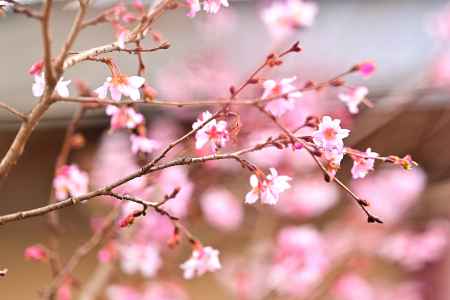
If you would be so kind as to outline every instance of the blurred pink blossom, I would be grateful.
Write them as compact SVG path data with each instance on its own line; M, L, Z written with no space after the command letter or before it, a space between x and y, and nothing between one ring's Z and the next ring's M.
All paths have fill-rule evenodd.
M87 173L79 169L77 165L73 164L61 166L57 171L56 175L53 181L53 187L55 192L55 196L57 200L62 200L70 196L76 197L84 194L88 192L88 188L89 178Z
M275 250L273 265L272 269L269 274L270 281L270 285L282 294L293 296L298 296L307 295L309 290L319 283L326 270L328 263L328 259L325 250L325 244L320 232L311 226L306 225L295 227L287 227L281 230L278 235Z
M137 152L147 153L151 153L160 147L160 144L156 141L144 136L141 136L133 134L130 137L131 145L131 149L134 154L139 153Z
M42 262L47 261L48 257L47 251L43 246L39 245L34 245L27 247L24 252L24 255L25 259L29 260Z
M115 130L123 128L133 129L140 124L144 123L144 119L143 115L137 112L131 107L119 107L112 105L108 105L105 110L106 114L111 117L110 124L112 130Z
M351 114L355 114L359 113L359 107L358 109L359 104L363 102L367 96L369 91L368 91L367 87L363 86L360 86L356 87L347 87L347 91L339 93L338 98L347 105L348 109Z
M242 205L231 193L224 189L216 188L205 191L200 200L201 207L205 218L207 222L216 228L225 231L229 231L236 230L242 222L244 213Z
M356 194L370 202L372 212L382 218L385 222L390 223L398 221L415 202L425 187L426 179L425 173L419 168L415 168L407 172L404 170L396 168L386 168L378 171L371 176L352 182L351 187Z
M159 250L157 246L150 242L145 244L133 243L121 245L119 249L120 255L121 267L124 272L130 274L140 273L146 277L154 277L162 265L162 261L160 255Z
M197 248L193 250L191 258L179 266L184 272L184 279L191 279L197 276L200 276L207 272L214 272L221 269L221 264L219 260L219 251L211 247L198 246Z
M285 1L276 1L262 12L262 18L271 33L277 38L281 38L297 29L305 27L310 27L313 23L318 12L318 6L314 2L299 0L287 0Z
M322 177L311 177L307 176L294 182L291 189L286 193L283 199L276 208L281 214L292 217L317 217L329 209L336 204L339 198L339 193L335 185L330 184L324 181Z
M421 269L428 263L433 262L440 258L445 252L448 245L450 229L448 222L444 221L435 221L427 226L426 230L422 233L418 233L410 231L401 231L390 236L385 239L379 252L381 256L394 261L400 264L410 271L416 271Z
M340 300L374 300L378 299L377 294L373 287L367 281L359 275L355 273L347 273L340 277L335 285L333 290L333 294Z
M299 91L295 91L298 89L292 84L296 79L295 75L294 77L288 78L283 79L278 82L274 80L266 80L263 84L264 88L264 92L261 99L273 98L272 97L280 96L280 98L275 99L271 101L266 105L266 109L274 115L278 117L282 115L286 112L294 109L295 104L295 100L296 100L302 97L302 93Z
M228 7L229 5L229 4L228 0L204 0L203 5L204 10L208 13L213 14L214 14L218 13L221 7L221 6Z

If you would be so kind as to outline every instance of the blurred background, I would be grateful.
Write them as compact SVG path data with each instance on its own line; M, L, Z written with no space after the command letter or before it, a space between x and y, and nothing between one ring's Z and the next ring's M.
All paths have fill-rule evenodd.
M412 189L423 184L414 194L401 218L388 219L386 227L393 231L405 228L420 231L433 220L447 220L450 216L450 63L445 42L433 36L433 24L438 13L445 12L447 1L393 0L371 0L316 1L320 10L312 27L294 32L282 40L274 40L261 18L261 12L270 5L271 1L231 1L230 9L224 9L216 16L199 15L194 19L186 18L184 10L170 11L156 22L154 29L172 44L170 49L145 55L147 82L158 91L158 98L170 100L227 96L229 86L241 82L273 49L283 49L298 39L303 49L301 54L289 57L281 69L274 72L276 77L297 75L301 82L327 80L363 60L370 59L377 62L377 72L368 80L350 78L351 83L367 85L370 91L369 98L376 106L372 109L365 109L358 116L350 116L334 95L323 93L320 101L327 103L327 111L332 111L342 118L346 128L353 129L348 144L361 150L369 147L382 154L411 154L420 166L420 175L400 179L395 175L380 172L373 175L383 179L369 193L383 197L387 206L378 211L389 215L398 208L395 202ZM244 224L233 234L221 232L203 225L199 205L201 196L211 182L199 168L191 168L188 175L196 185L191 197L192 210L186 221L203 240L210 241L228 257L246 252L253 239L269 240L284 225L313 224L329 233L334 221L347 230L347 226L363 229L357 236L362 241L372 234L358 210L353 211L346 196L339 194L335 208L323 214L313 216L297 215L284 217L272 212L270 208L246 208ZM33 134L21 160L2 185L0 214L38 207L48 203L56 158L60 150L66 127L77 106L62 103L53 106ZM31 95L32 77L27 74L28 68L42 56L39 27L35 21L20 15L8 14L0 18L1 56L0 79L0 100L24 112L29 111L38 100ZM25 261L22 253L26 247L49 239L45 216L0 226L0 266L9 268L8 276L0 280L2 299L37 299L38 291L48 284L50 276L47 265ZM411 272L371 260L378 277L390 282L403 277L424 284L422 298L396 298L409 299L450 300L450 253L447 248L437 261ZM72 154L70 159L92 174L96 170L108 139L114 139L108 134L109 120L102 110L92 110L80 122L80 131L86 139L86 145ZM209 275L184 284L177 266L190 253L188 248L165 259L161 278L173 278L187 289L191 299L257 299L237 296L222 286L220 276ZM105 212L105 208L96 202L61 211L61 222L64 226L61 244L63 256L67 258L79 244L91 235L90 219ZM169 111L142 105L140 109L149 120L150 134L160 135L163 141L169 135L187 130L199 111ZM84 80L92 88L100 87L108 73L108 69L93 63L86 62L73 67L63 77ZM106 24L85 29L79 38L74 49L80 50L107 43L115 39L114 31ZM66 2L57 3L52 20L53 40L56 51L68 33L75 11L64 9ZM19 125L17 120L2 109L0 113L0 154L5 153L14 137ZM247 174L237 181L224 166L225 183L240 201L248 188ZM136 57L129 55L113 54L114 59L123 73L134 74L137 70ZM82 282L88 279L95 268L96 258L94 253L77 268L76 276ZM102 164L121 175L127 174L111 161ZM309 105L303 112L301 105L292 118L305 116L308 110L317 111ZM93 16L109 4L99 2L89 14ZM305 299L300 297L269 295L265 299ZM395 180L400 180L389 192L380 192L383 184L394 184ZM350 165L346 162L342 176L347 176ZM355 268L370 269L358 260ZM167 126L177 128L169 132L158 129ZM117 133L114 143L120 144L121 133ZM112 281L119 281L124 275L115 275ZM252 89L247 96L258 95ZM323 299L335 299L326 293ZM342 239L348 238L342 230ZM134 276L129 282L138 281ZM354 187L363 191L365 187Z

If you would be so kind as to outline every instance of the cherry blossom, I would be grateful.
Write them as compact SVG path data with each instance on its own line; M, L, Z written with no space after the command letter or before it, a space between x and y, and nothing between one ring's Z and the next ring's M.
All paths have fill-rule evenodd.
M111 116L110 125L112 130L115 130L123 128L133 129L144 122L144 118L143 115L137 112L131 107L126 106L120 107L112 105L108 105L105 110L107 115Z
M128 286L122 285L111 285L113 286L109 286L106 290L106 293L107 299L112 300L142 300L142 296L139 292L132 288Z
M47 251L43 246L39 245L33 245L26 248L24 254L25 259L31 260L34 261L44 262L47 261L48 257Z
M53 181L53 187L55 192L55 196L57 200L62 200L70 196L74 197L82 195L88 192L88 188L89 178L87 173L79 169L77 165L72 164L70 165L65 165L61 167L57 170L56 175Z
M159 250L152 242L144 244L134 243L123 245L119 248L121 267L124 272L130 274L140 273L146 277L154 277L162 265L162 262Z
M372 61L365 61L357 65L356 66L357 71L364 77L368 77L372 75L376 70L376 64Z
M314 2L299 0L289 0L285 1L276 1L262 12L262 18L273 35L277 37L282 37L287 34L296 29L304 27L310 27L313 23L318 12L318 7Z
M181 269L184 271L184 275L183 275L185 279L191 279L197 276L201 276L207 272L214 272L221 269L221 264L219 260L219 251L209 246L205 247L197 245L193 251L190 259L180 265Z
M128 31L126 30L120 30L117 39L117 44L120 49L125 49L126 45L125 44L127 39L128 33Z
M288 182L293 179L288 176L279 176L275 168L270 168L270 174L263 178L254 174L250 178L250 183L252 190L246 194L245 203L250 204L254 204L259 198L263 204L275 205L279 200L280 194L290 188L290 184Z
M201 11L201 5L199 0L187 0L187 3L190 9L190 10L187 15L188 16L192 18L195 17L196 13L199 13L197 12Z
M136 101L140 99L140 95L139 88L145 83L145 78L138 76L132 76L128 77L124 75L120 74L116 74L111 77L107 77L106 81L98 88L94 91L98 96L99 98L104 99L107 97L108 89L112 99L116 101L121 101L122 95L129 97L133 100Z
M269 273L269 285L283 294L297 297L307 295L308 291L318 283L327 270L329 262L325 250L325 243L319 231L311 226L305 225L296 227L294 226L283 228L278 235L275 249L273 265Z
M449 243L448 233L450 233L448 221L435 221L427 226L426 230L421 233L416 233L408 230L399 232L387 237L383 243L379 251L380 255L386 258L399 263L407 269L411 271L416 271L421 269L426 264L437 260L443 255Z
M399 221L414 204L424 189L426 182L426 174L419 168L415 168L407 172L395 167L381 169L370 176L352 182L351 187L354 192L364 199L367 199L371 205L371 209L374 214L382 216L385 221L391 223Z
M28 73L33 76L40 75L42 73L44 65L44 61L42 59L36 62L29 68Z
M144 136L136 135L134 135L134 134L130 136L131 146L132 152L136 154L136 153L140 152L145 153L152 153L152 152L160 147L160 144L156 141L148 138Z
M273 115L278 117L282 115L286 112L294 109L295 105L295 100L301 98L303 94L299 91L295 91L298 89L292 84L296 79L295 75L294 77L282 79L282 80L278 82L273 80L266 80L263 84L264 88L264 92L261 99L265 99L280 96L280 98L275 99L271 101L266 105L266 109L272 113Z
M325 182L322 177L308 177L302 178L292 184L292 188L285 195L282 202L281 202L275 207L282 215L294 218L316 217L325 212L336 204L339 198L339 193L335 185L332 185Z
M342 148L343 144L343 139L349 136L350 130L340 128L340 119L333 119L329 116L324 116L321 121L318 128L313 134L313 139L315 144L324 149Z
M363 153L361 153L362 157L358 155L352 155L353 161L353 166L351 170L352 175L353 179L364 178L368 173L374 169L375 159L375 158L379 156L378 153L374 152L371 151L371 148L369 148Z
M44 91L46 86L45 75L43 71L39 74L34 76L35 83L34 81L32 88L32 93L34 97L41 97L44 93ZM71 82L71 80L64 81L62 77L61 77L57 83L55 89L56 93L62 97L68 97L69 95L69 91L68 86Z
M361 86L357 86L359 87L349 87L347 91L339 94L338 96L340 100L346 104L351 114L357 114L359 111L359 107L358 109L359 104L363 102L368 94L368 90L367 87Z
M355 273L347 273L340 277L336 284L334 288L333 293L338 299L343 300L373 300L377 299L376 292L372 286L362 277Z
M224 147L230 138L227 128L227 122L222 120L218 121L215 118L206 124L203 128L199 129L196 133L196 149L201 149L209 143L213 152L220 148ZM203 125L203 124L213 116L209 111L205 111L197 121L193 123L192 128L196 129Z
M237 229L243 221L243 209L241 205L229 191L216 188L205 191L200 201L201 207L206 220L211 225L220 230L229 231Z
M229 5L229 4L228 0L205 0L203 4L203 8L207 13L214 14L218 13L221 7L221 6L228 7Z

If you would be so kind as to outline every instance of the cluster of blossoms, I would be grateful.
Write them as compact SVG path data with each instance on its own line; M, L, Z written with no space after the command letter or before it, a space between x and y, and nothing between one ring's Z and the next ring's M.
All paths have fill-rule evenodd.
M305 27L310 27L313 23L318 12L318 7L316 3L310 1L296 0L288 0L286 1L276 1L269 7L263 11L262 16L263 21L267 24L271 33L278 37L282 37L294 30Z
M201 11L203 3L203 10L208 13L213 14L214 14L218 13L222 5L223 6L228 8L229 4L228 0L204 0L201 5L200 0L186 0L190 10L188 14L186 14L190 17L195 17L197 13Z

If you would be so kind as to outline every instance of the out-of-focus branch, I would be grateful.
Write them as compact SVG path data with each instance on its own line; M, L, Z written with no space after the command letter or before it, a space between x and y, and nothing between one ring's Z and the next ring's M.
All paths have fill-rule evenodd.
M27 122L28 119L26 115L20 112L14 108L2 102L0 102L0 108L2 108L6 110L17 117L18 118L23 122Z
M87 241L78 248L67 262L66 264L50 284L48 288L44 293L44 299L54 299L56 291L61 285L66 278L68 276L72 273L81 261L87 255L97 247L109 234L114 225L118 215L119 211L118 209L114 209L106 218L101 228Z

